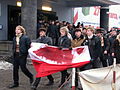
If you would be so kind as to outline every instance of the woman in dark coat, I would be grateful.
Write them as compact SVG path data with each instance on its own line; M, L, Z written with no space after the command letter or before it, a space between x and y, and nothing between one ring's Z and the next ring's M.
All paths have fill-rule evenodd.
M116 63L119 64L120 64L120 32L117 36L117 37L114 42L113 45L113 51L112 56L115 56L116 60Z
M64 27L60 28L60 33L61 35L59 39L58 40L58 45L59 49L66 48L70 48L71 46L71 36L68 32L70 31L66 28L68 27ZM61 82L59 86L60 87L65 81L66 77L70 76L69 75L67 71L68 70L63 70L65 71L61 71Z

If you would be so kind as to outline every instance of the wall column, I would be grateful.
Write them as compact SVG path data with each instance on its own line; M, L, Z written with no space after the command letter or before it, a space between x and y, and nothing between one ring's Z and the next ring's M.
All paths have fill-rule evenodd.
M100 16L100 27L106 29L104 30L108 30L109 26L109 13L108 15L109 10L109 6L105 7L102 7L101 5Z
M35 39L36 39L36 31L37 27L36 29L37 25L37 0L22 0L21 15L21 24L25 27L27 34L32 40Z

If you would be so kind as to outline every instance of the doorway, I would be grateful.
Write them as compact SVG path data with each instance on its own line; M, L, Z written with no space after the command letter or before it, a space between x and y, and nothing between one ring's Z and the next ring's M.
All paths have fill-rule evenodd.
M17 25L21 25L21 7L14 6L8 5L8 40L11 41L12 41L15 34L15 29ZM56 16L56 12L51 12L39 10L37 10L37 20L43 20L48 21L52 20L56 20L59 18ZM37 25L37 22L36 23Z
M15 30L16 26L21 24L21 11L20 7L14 6L8 6L8 39L10 42L13 38L15 34Z

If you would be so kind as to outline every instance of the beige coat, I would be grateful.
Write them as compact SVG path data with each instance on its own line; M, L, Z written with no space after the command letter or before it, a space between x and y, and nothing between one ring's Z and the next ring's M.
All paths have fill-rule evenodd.
M84 39L78 38L80 39L76 39L72 40L72 42L71 47L74 48L80 46L82 46L80 45L84 42L85 38Z

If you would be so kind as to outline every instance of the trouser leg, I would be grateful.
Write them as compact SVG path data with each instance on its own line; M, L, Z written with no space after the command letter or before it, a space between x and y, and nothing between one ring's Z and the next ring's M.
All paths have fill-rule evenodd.
M40 78L36 78L35 83L34 81L33 86L37 87L41 79L41 76Z
M20 59L19 63L20 61L20 66L22 71L27 77L31 79L32 77L33 79L33 76L31 72L27 69L26 64L27 61L26 60L27 56L22 56L21 55Z
M75 78L75 85L77 88L78 84L78 72L77 74L78 71L76 67L75 71L76 69Z
M107 67L107 61L108 55L106 54L104 54L102 60L103 67Z
M49 80L49 81L53 82L54 81L54 77L53 79L52 75L48 75L47 77Z
M13 76L14 84L19 84L19 72L18 74L19 68L19 63L18 65L17 61L14 61L13 68Z
M16 54L13 61L13 76L14 84L19 84L19 72L18 74L19 68L19 61L18 54Z
M95 58L92 62L92 66L93 70L95 68L100 68L100 63L98 58Z
M113 57L111 53L109 56L109 57L108 61L109 65L113 65Z
M62 85L65 81L67 74L68 76L67 70L63 70L65 71L61 71L61 83Z

